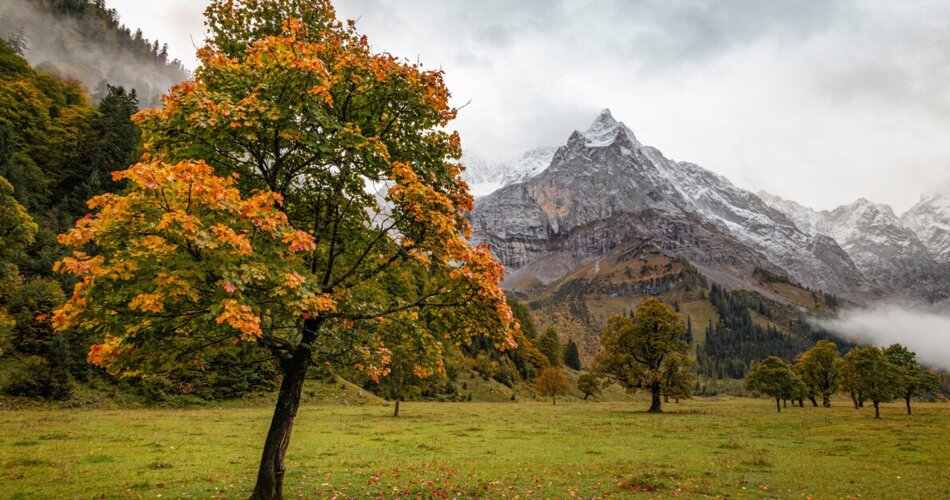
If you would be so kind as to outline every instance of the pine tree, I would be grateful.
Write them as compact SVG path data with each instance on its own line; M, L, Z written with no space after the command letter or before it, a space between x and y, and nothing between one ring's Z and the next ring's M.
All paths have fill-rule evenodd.
M581 363L579 355L579 351L576 343L571 339L570 339L564 352L564 364L569 368L576 370L581 370Z

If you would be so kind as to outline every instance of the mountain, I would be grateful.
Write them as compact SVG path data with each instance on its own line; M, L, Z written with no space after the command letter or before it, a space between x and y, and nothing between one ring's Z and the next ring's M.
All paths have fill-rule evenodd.
M763 342L786 346L789 353L820 336L805 316L829 314L841 303L837 295L855 303L898 299L944 303L950 296L950 266L938 259L925 241L946 249L946 196L927 196L901 219L888 207L863 200L822 213L766 193L754 194L695 164L668 159L662 152L641 142L631 129L604 110L585 131L574 131L554 153L547 168L509 183L496 179L497 190L477 198L470 216L476 241L491 243L493 253L507 268L505 287L528 306L541 328L554 327L563 340L574 339L585 360L598 351L597 336L607 318L631 308L644 296L655 295L677 306L683 316L713 332L739 332L746 354L726 356L715 343L707 344L703 362L707 373L740 373L756 356L749 347ZM932 232L912 229L913 222ZM706 338L697 330L697 343Z
M855 263L859 270L880 288L892 294L916 299L941 300L950 296L950 267L934 258L930 250L921 240L916 231L896 216L890 206L873 203L863 198L830 211L818 211L764 192L758 195L774 208L783 212L804 232L811 235L823 235L834 239ZM919 205L920 222L923 226L924 215L948 214L950 211L924 210L928 204Z
M542 272L539 262L562 254L578 260L598 254L606 255L632 243L650 242L654 247L673 256L685 256L698 267L733 283L750 283L754 268L782 274L811 287L860 297L875 291L844 250L831 237L804 234L785 214L767 205L758 196L735 186L725 178L696 165L667 159L659 150L642 144L628 127L604 110L585 132L575 131L554 155L548 169L520 183L505 186L491 194L477 199L471 217L477 239L491 242L497 256L519 280L531 274L521 269L537 269L536 279L549 282L570 270L567 265L555 265Z
M471 193L477 197L489 194L502 187L512 184L523 182L543 171L549 166L557 147L540 147L525 152L520 158L509 161L494 161L486 159L474 154L467 153L463 156L462 163L467 167L462 177L469 184Z
M37 69L64 79L77 79L99 99L108 91L103 83L135 90L144 108L160 105L159 97L172 86L189 78L188 73L178 60L169 60L166 46L145 38L140 30L133 31L120 23L115 10L106 8L104 0L3 0L0 4L0 36Z
M907 227L916 232L922 242L926 245L934 259L945 264L950 264L950 182L946 182L929 193L922 196L919 202L901 216L901 222Z

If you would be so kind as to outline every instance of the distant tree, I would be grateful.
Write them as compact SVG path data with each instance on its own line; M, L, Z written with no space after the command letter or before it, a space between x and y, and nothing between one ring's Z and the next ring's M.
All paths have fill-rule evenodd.
M29 48L29 41L24 28L20 27L10 38L6 40L7 43L16 54L23 57Z
M418 395L427 385L432 383L437 373L432 368L433 363L424 359L418 359L421 353L431 350L431 347L420 343L412 342L412 338L406 338L404 342L394 345L390 349L392 354L388 367L388 373L378 379L378 385L381 395L392 400L394 404L393 417L399 417L400 402Z
M587 400L591 396L597 396L601 394L603 388L601 379L592 373L584 373L579 376L577 383L577 389L584 394L584 400Z
M881 350L876 347L861 347L849 351L844 358L844 368L847 377L862 395L873 403L875 411L875 418L880 418L879 404L893 399L900 391L900 378L897 367L888 361Z
M678 363L682 359L675 354L685 355L689 346L681 339L686 328L674 310L654 297L650 297L641 303L632 318L616 316L610 319L601 337L603 350L594 361L595 370L622 384L629 390L643 388L651 392L651 405L648 412L661 413L661 395L664 385L664 374L672 363Z
M578 347L574 340L570 339L564 352L564 365L574 370L581 370L581 364Z
M803 381L822 397L822 403L824 407L831 407L830 396L838 391L839 375L836 361L839 357L836 344L829 340L819 340L812 349L800 355L796 362Z
M691 316L687 314L687 319L686 330L684 334L684 341L688 344L693 344L693 332L691 320Z
M530 340L534 340L537 338L537 334L532 315L527 307L517 300L511 297L508 297L508 302L513 315L518 321L521 327L522 334Z
M808 387L804 382L794 365L789 365L794 376L793 386L790 397L793 401L797 401L800 407L804 408L804 399L809 398L812 402L814 406L818 406Z
M22 279L17 263L22 258L24 249L34 241L38 227L22 205L15 200L13 186L4 178L0 176L0 356L11 350L14 336L17 335L18 327L16 320L9 310L11 299L22 291Z
M696 362L687 355L675 352L669 355L668 361L664 363L662 377L662 393L664 397L664 402L668 402L670 397L674 398L677 402L682 398L687 398L691 397L693 388L696 380L695 372Z
M21 282L17 263L23 255L24 249L30 245L34 240L38 227L27 211L14 197L14 187L4 178L0 176L0 302L6 302Z
M777 411L781 412L781 400L791 397L796 385L796 376L792 368L777 356L771 356L753 366L746 377L746 385L749 390L771 396L775 399Z
M861 390L859 375L857 371L857 367L852 363L847 362L847 355L835 362L839 372L839 389L848 393L852 401L854 410L863 407L865 398Z
M548 367L541 371L540 375L535 379L535 386L538 393L543 396L552 398L552 404L556 404L556 397L559 395L569 395L571 392L571 387L564 373L558 367Z
M916 354L900 344L894 344L882 351L885 357L896 369L896 374L898 381L898 395L905 400L907 413L911 415L911 399L928 393L937 392L939 385L939 380L937 376L921 367L916 358Z
M551 366L560 366L562 363L561 345L558 339L556 331L552 328L548 328L535 342L536 346L548 359Z

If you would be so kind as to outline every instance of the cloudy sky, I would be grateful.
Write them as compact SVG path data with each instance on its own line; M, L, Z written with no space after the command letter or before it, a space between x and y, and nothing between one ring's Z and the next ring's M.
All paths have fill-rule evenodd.
M730 178L740 187L771 192L819 208L830 208L862 197L893 205L899 213L936 185L950 180L950 2L943 0L900 1L726 0L606 0L583 2L564 0L390 0L338 0L339 16L356 20L375 48L444 69L457 106L466 105L455 124L467 149L487 158L512 158L530 147L563 143L573 129L584 129L605 106L635 131L640 141L657 147L670 158L695 162ZM148 36L169 43L172 54L193 68L195 47L203 38L201 13L206 2L195 0L107 0L127 25L142 27Z

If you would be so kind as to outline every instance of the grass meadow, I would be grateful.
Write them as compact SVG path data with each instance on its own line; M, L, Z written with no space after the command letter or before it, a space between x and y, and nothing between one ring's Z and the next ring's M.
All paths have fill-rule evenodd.
M608 403L572 400L554 406L539 402L487 403L404 403L400 418L391 417L391 408L376 406L309 405L301 408L288 454L285 496L306 498L447 497L569 498L616 497L633 493L659 496L778 498L950 498L950 403L916 404L914 416L906 416L900 403L884 405L881 420L874 420L872 408L855 411L842 399L832 409L791 407L777 415L772 401L735 398L700 398L666 406L667 414L645 414L646 401ZM35 409L0 412L0 495L4 498L73 498L246 497L252 489L261 443L268 424L270 408L236 408L84 410Z

